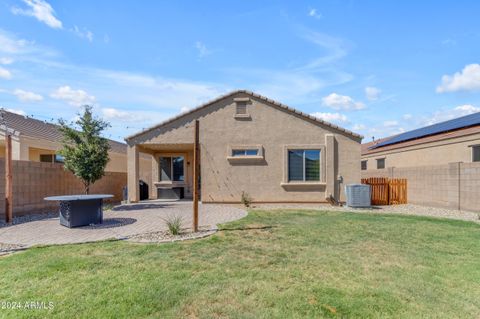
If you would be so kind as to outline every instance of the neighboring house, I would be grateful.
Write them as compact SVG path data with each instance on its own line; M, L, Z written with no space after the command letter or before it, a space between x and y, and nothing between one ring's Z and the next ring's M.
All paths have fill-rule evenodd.
M240 202L242 192L248 193L255 202L325 202L330 195L339 200L344 200L343 185L360 182L360 171L359 167L362 136L293 109L285 105L249 91L239 90L225 95L151 128L126 138L128 149L128 179L129 191L129 200L136 203L139 199L137 184L139 177L139 153L151 154L152 162L152 178L150 183L157 187L150 189L150 198L192 197L194 122L199 119L200 153L200 190L202 202Z
M57 126L53 124L14 113L2 110L4 121L12 135L12 156L13 160L18 160L42 162L61 162L62 158L57 154L61 147L62 135ZM108 140L111 148L109 154L110 160L106 167L106 171L115 172L127 172L127 162L126 158L127 148L126 144L110 140ZM0 157L5 157L5 127L1 124L0 133Z
M480 113L473 114L425 127L368 143L362 144L362 151L361 170L367 170L408 167L446 164L456 162L480 162Z

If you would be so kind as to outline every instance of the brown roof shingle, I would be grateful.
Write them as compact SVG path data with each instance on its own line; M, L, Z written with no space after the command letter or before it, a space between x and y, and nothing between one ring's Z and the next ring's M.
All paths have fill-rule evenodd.
M22 135L34 138L47 140L54 142L62 142L62 135L57 125L32 118L3 110L2 110L5 122L8 128L17 131ZM110 147L112 152L121 153L126 153L126 144L111 140L109 140Z

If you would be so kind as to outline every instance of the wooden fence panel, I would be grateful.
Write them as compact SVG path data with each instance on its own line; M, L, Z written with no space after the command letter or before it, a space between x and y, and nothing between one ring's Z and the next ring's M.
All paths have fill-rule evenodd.
M383 205L406 204L407 202L407 179L391 179L384 177L371 177L362 179L362 184L367 184L371 186L371 201L372 205Z

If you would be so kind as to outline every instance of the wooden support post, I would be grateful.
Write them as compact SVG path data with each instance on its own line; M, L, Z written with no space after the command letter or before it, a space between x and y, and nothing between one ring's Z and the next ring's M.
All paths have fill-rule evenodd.
M198 192L199 182L199 171L200 167L199 162L200 161L199 154L199 121L195 119L194 138L194 149L193 160L194 164L193 169L193 231L196 232L198 231L198 204L199 196Z
M11 135L7 133L6 136L5 160L5 219L6 223L11 223L13 220L13 206L12 175L12 142Z

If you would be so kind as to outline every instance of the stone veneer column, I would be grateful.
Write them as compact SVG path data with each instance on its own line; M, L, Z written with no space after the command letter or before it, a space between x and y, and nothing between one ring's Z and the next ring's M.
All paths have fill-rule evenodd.
M326 154L325 159L326 163L324 167L325 167L326 171L326 191L325 195L327 199L331 195L338 200L336 192L335 183L336 185L335 166L336 159L335 157L336 153L335 148L335 136L332 134L326 134L325 136Z
M139 151L137 145L128 145L127 152L127 174L128 196L128 202L139 202Z

